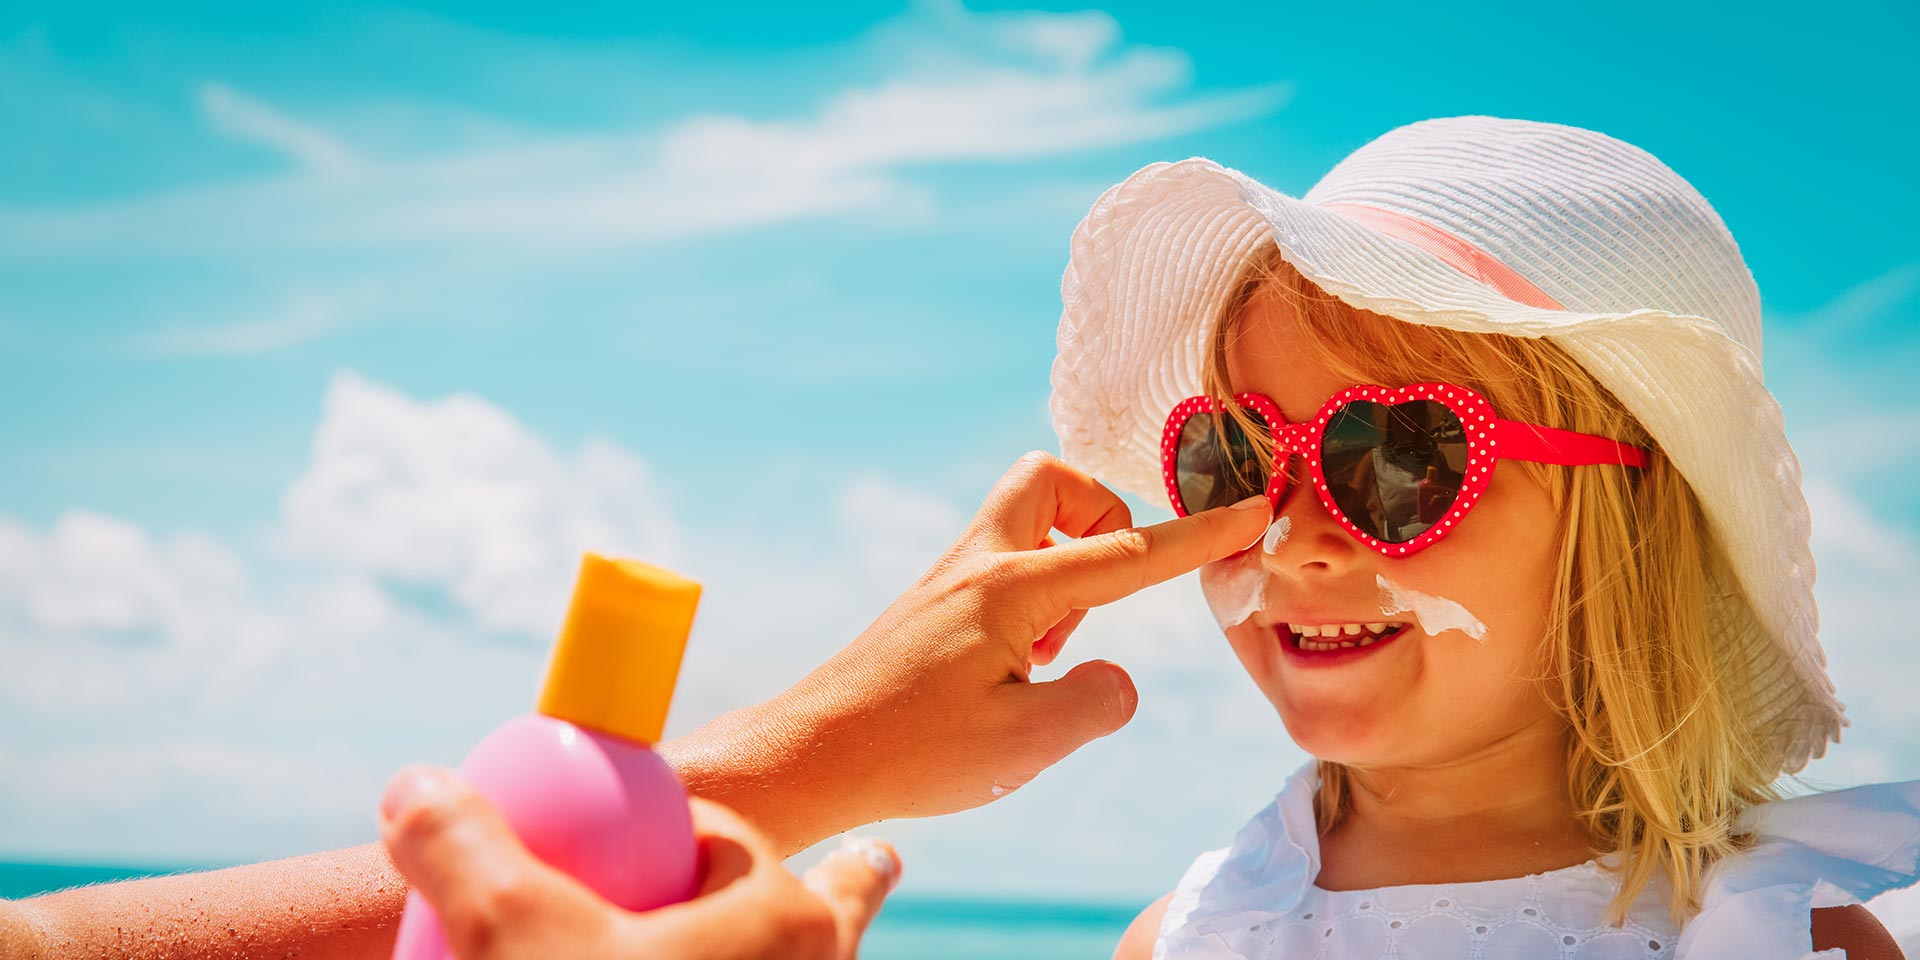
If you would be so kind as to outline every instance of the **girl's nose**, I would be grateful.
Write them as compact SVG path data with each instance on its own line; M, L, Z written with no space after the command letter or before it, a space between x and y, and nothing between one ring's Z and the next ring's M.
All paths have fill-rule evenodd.
M1257 547L1269 569L1288 576L1335 577L1351 572L1366 560L1362 548L1327 510L1311 490L1296 486L1287 492L1264 539Z

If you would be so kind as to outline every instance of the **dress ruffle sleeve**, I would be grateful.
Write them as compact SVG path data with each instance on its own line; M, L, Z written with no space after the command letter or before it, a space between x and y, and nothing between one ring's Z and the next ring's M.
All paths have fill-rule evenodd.
M1241 957L1222 936L1279 918L1300 902L1318 873L1317 843L1306 847L1293 838L1317 836L1312 806L1314 768L1311 762L1294 773L1276 798L1242 827L1229 847L1204 853L1189 867L1170 899L1153 952L1153 960L1221 960Z
M1747 960L1842 960L1842 950L1813 951L1810 930L1812 909L1861 903L1881 893L1920 883L1920 781L1875 784L1762 804L1745 812L1739 828L1756 836L1751 849L1717 864L1708 875L1700 912L1683 928L1674 960L1715 960L1734 956Z

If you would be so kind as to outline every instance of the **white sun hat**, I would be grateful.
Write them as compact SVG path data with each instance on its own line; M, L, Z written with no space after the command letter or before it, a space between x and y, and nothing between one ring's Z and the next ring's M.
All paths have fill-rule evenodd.
M1351 306L1416 324L1553 339L1627 406L1695 490L1722 549L1713 574L1728 597L1713 612L1721 651L1752 664L1756 708L1782 772L1797 772L1847 725L1819 648L1808 511L1778 403L1762 383L1759 292L1730 232L1700 192L1648 152L1595 131L1541 122L1466 115L1421 121L1392 130L1354 151L1297 200L1204 158L1148 165L1102 195L1072 235L1050 402L1064 460L1115 487L1169 507L1158 454L1165 418L1176 402L1203 392L1202 374L1214 324L1249 253L1268 240L1305 277Z

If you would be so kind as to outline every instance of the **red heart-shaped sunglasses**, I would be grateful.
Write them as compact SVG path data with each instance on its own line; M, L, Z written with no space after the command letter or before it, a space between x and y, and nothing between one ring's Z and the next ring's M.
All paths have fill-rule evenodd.
M1396 387L1357 384L1330 397L1311 420L1288 424L1270 397L1242 392L1233 398L1248 416L1267 427L1272 469L1263 467L1257 444L1216 398L1201 395L1180 402L1169 415L1163 434L1162 462L1170 499L1179 517L1264 493L1277 510L1286 495L1292 457L1302 457L1322 505L1356 540L1391 558L1411 555L1439 540L1465 517L1489 484L1499 459L1574 465L1647 466L1650 452L1609 438L1501 419L1483 397L1468 389L1441 381Z

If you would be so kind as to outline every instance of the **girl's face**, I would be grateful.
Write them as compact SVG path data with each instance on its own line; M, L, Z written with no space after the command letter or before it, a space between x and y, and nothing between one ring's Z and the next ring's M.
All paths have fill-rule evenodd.
M1547 493L1527 472L1510 466L1498 472L1467 520L1443 539L1406 559L1385 558L1346 534L1310 490L1294 486L1276 517L1291 522L1285 538L1215 564L1203 584L1229 565L1258 564L1267 575L1264 606L1243 623L1225 628L1233 649L1301 748L1319 758L1356 766L1430 766L1466 759L1518 733L1563 725L1543 695L1540 657L1556 566L1556 514ZM1264 294L1253 298L1227 353L1229 383L1270 397L1290 423L1308 419L1328 397L1352 384L1317 361L1286 301ZM1411 623L1406 633L1359 656L1316 658L1296 647L1289 624L1319 625L1382 621ZM1481 640L1453 628L1427 636L1412 613L1383 614L1378 574L1405 588L1456 602L1485 626Z

